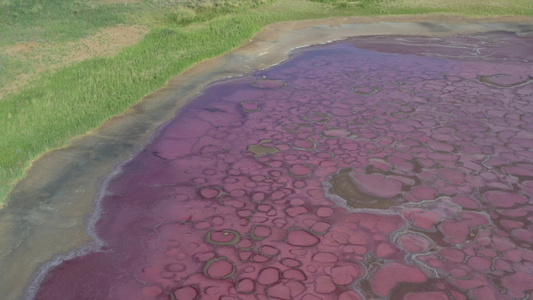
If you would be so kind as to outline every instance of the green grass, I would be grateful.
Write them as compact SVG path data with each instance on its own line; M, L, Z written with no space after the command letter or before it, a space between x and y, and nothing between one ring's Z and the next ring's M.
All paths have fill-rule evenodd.
M42 42L73 40L94 32L99 28L128 22L126 13L135 9L119 5L105 5L76 0L72 1L56 0L4 0L4 4L0 4L0 32L2 32L1 45L27 41Z
M400 14L442 13L445 14L455 14L469 16L487 16L510 15L533 15L533 3L529 0L511 0L507 1L499 0L449 0L445 1L437 0L387 0L382 2L381 7L382 11L389 13Z
M440 12L473 15L512 14L533 14L533 8L518 10L523 0L491 0L508 3L506 9L494 10L481 10L478 6L434 8L417 4L413 6L414 0L351 1L345 0L226 0L210 1L148 0L144 2L110 4L88 1L73 2L60 0L0 0L0 31L3 35L0 44L5 46L24 41L51 42L74 41L95 32L99 29L120 24L142 24L151 28L151 32L138 44L127 48L114 57L91 59L44 74L18 93L7 95L0 102L0 203L6 198L14 182L22 177L32 161L47 151L67 145L71 139L99 127L103 122L113 116L121 113L144 96L164 86L170 78L203 60L220 55L241 45L268 24L281 21L330 17L335 16ZM0 53L0 66L14 69L17 64ZM0 85L3 73L10 73L0 69Z

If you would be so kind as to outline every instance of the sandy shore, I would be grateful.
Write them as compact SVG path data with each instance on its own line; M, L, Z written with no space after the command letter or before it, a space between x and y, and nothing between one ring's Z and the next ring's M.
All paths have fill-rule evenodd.
M508 17L477 19L444 16L361 18L343 18L279 23L268 26L243 46L223 56L203 62L170 80L167 87L149 95L125 113L108 121L99 129L75 140L67 147L50 152L36 161L26 177L17 184L6 205L0 212L0 294L3 299L23 299L30 283L46 269L49 261L59 261L73 249L82 249L94 241L85 229L94 210L94 204L106 179L112 176L114 168L131 157L157 132L157 128L173 117L184 104L211 82L229 77L233 77L277 64L288 58L291 50L309 45L328 42L354 36L373 35L415 35L436 36L502 30L526 34L533 32L533 17Z

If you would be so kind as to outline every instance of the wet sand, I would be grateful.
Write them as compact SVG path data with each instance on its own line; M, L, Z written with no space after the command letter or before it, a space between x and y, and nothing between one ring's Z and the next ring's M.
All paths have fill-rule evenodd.
M160 125L174 116L177 110L203 87L214 80L244 74L253 70L265 68L286 59L290 50L308 45L327 42L352 36L369 35L400 34L437 36L461 33L483 32L501 30L524 33L533 30L533 20L529 18L490 19L470 21L462 18L410 18L394 18L372 19L348 18L314 21L290 22L269 26L244 46L222 57L202 63L170 81L168 87L147 97L128 112L109 121L100 129L73 142L71 146L49 153L36 162L26 178L17 185L8 201L8 205L0 213L0 292L6 300L20 298L36 270L41 268L42 264L74 249L92 242L92 238L87 233L85 227L91 221L90 216L94 209L93 204L101 186L113 171L116 165L127 160L146 143Z

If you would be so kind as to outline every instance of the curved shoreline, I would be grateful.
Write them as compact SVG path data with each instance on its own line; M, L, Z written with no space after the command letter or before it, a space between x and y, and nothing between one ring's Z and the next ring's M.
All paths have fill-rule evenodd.
M41 265L59 255L92 242L86 230L88 218L94 209L93 205L105 179L111 176L114 166L121 164L143 147L160 125L172 118L183 104L213 81L236 76L277 64L288 58L291 50L309 45L329 42L353 36L372 35L419 35L436 36L501 30L517 32L533 32L533 17L510 17L469 19L461 17L439 16L418 17L400 16L396 17L362 18L339 18L278 23L267 26L245 45L223 56L203 62L170 80L165 88L151 94L123 114L110 119L99 129L72 142L70 146L50 152L35 162L25 178L18 183L8 199L8 204L0 213L0 290L6 299L19 299L23 294L25 288Z

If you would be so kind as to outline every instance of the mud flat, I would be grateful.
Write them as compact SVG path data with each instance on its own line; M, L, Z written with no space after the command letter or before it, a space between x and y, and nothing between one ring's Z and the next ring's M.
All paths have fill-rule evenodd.
M514 183L529 187L531 167L519 158L521 147L530 148L527 127L512 115L513 104L504 116L493 116L500 127L521 127L525 134L501 130L501 139L517 144L504 160L479 162L464 158L456 151L476 157L499 151L489 145L459 145L454 133L444 128L432 132L431 118L416 121L428 123L422 145L394 136L395 142L402 141L406 149L423 148L430 151L417 159L403 155L393 159L371 155L375 146L350 142L356 134L366 141L378 138L368 131L356 132L364 123L349 129L341 118L352 118L358 111L340 107L338 112L315 109L297 114L298 122L280 124L283 114L268 122L279 125L291 137L268 135L249 143L249 133L216 132L201 114L214 114L215 128L244 125L231 118L243 113L250 116L282 107L289 75L269 77L268 70L240 78L237 85L282 91L268 99L226 96L240 107L240 111L207 103L208 90L184 113L174 129L172 123L161 132L172 136L143 146L153 138L158 127L172 118L183 105L209 83L226 77L237 77L277 64L286 59L292 49L358 36L381 36L352 43L362 51L393 52L385 35L398 36L416 35L437 46L429 51L417 47L421 40L406 38L407 54L436 53L442 58L455 56L442 51L450 40L466 50L454 60L482 55L468 48L476 43L450 37L455 35L501 31L509 33L485 37L483 41L530 36L533 26L532 18L483 19L429 18L349 18L283 23L270 25L244 46L226 55L200 64L169 82L168 87L148 96L126 113L107 122L96 132L79 138L68 147L51 152L35 163L25 179L16 186L0 216L0 292L6 300L34 296L37 290L28 289L31 282L44 284L38 298L48 299L57 293L57 283L73 277L69 272L44 278L45 272L77 249L80 254L100 249L89 256L106 256L111 239L128 246L137 235L123 237L119 231L98 232L98 227L121 220L104 218L120 209L95 200L140 197L136 205L150 214L125 214L141 233L148 229L155 232L135 242L146 247L140 253L144 256L159 247L181 248L173 240L177 231L185 236L194 230L206 231L187 243L211 247L191 265L160 260L155 254L147 259L152 265L140 263L120 270L122 277L139 279L124 284L114 295L120 298L138 290L145 297L168 299L207 291L198 289L197 277L229 290L236 283L239 291L249 294L259 291L274 296L293 294L301 297L308 286L301 283L312 277L316 285L308 288L314 294L353 297L385 297L394 291L407 297L444 296L441 287L457 289L457 296L477 292L481 297L514 284L509 297L518 297L533 287L517 283L529 278L516 264L531 258L524 247L530 237L511 220L498 222L499 229L510 232L511 238L490 236L493 214L509 217L525 217L529 197L512 189ZM466 89L473 80L480 86L504 90L529 85L529 74L516 65L514 69L464 74L434 58L432 71L404 78L405 89L420 101L430 99L430 91L440 88L438 80L427 86L416 85L440 72L459 73L447 78L456 89ZM240 142L249 155L232 174L228 168L223 175L214 166L180 165L181 159L189 154L194 144L202 158L236 154L231 164L235 166L238 154L222 143L197 142L201 136L224 140L233 134L234 143ZM408 102L382 109L393 118L381 125L399 136L422 131L407 119L417 110ZM445 247L449 244L478 243L483 237L505 254L495 254L501 261L503 283L495 286L485 274L486 264L493 264L489 247L465 251ZM460 195L471 192L460 188L477 168L501 169L509 181L499 182L497 174L488 174L482 179L491 182L486 190L477 190L479 199ZM386 89L379 80L350 86L350 95L366 98L380 95ZM388 209L384 215L367 212L349 214L350 209L373 209L372 203L384 198L399 198L378 209ZM121 184L134 182L146 187L163 186L159 200L151 204L143 202L152 192ZM262 224L258 219L271 217L280 210L297 223L287 225L282 217L275 223ZM351 231L333 221L333 217L358 228L359 240L342 239ZM239 224L235 217L252 220L247 211L257 213L255 223L240 224L247 231L231 229L230 223ZM439 268L459 278L446 282L437 280L429 274ZM344 199L359 205L342 204L343 195L354 193L371 196L368 201ZM358 164L343 153L364 148L367 154ZM181 179L161 169L151 169L155 166L171 165L183 171ZM471 121L462 130L484 133L484 125ZM358 280L360 290L368 290L368 295L355 295L348 287ZM465 113L480 118L483 112L475 109L479 103L471 103ZM221 206L215 215L201 216L214 202ZM342 162L318 155L319 151L338 154ZM302 157L304 151L316 153L315 161L307 162ZM439 179L427 186L421 184L432 172ZM308 202L295 196L297 189L317 202ZM408 279L387 277L389 272L403 272ZM94 277L95 287L109 280L103 275ZM479 213L465 211L478 209L485 204L493 211ZM410 265L399 263L406 255L419 264ZM334 254L335 243L346 245L343 253ZM164 212L175 210L177 219L170 222ZM370 55L366 58L379 67L381 58ZM342 86L333 86L329 96L339 95ZM269 128L252 123L257 132L269 132ZM178 280L179 272L201 268ZM146 157L147 161L133 160L117 168L133 156ZM196 177L185 172L190 167L202 173ZM330 242L325 249L317 249L327 236ZM155 283L158 276L176 285ZM152 173L135 178L142 167ZM329 61L322 60L314 63L326 69ZM274 180L260 189L255 182ZM187 250L181 249L171 255L182 257ZM300 262L309 260L305 270L299 270ZM444 266L436 266L441 258L449 259ZM68 269L76 268L80 259L75 259ZM416 95L409 87L427 91ZM164 181L158 171L174 179ZM353 265L336 263L343 260L352 261ZM95 275L105 273L95 265ZM75 295L81 291L74 286L70 291ZM492 51L504 59L504 51ZM247 206L243 198L256 200ZM93 212L102 213L101 219L94 218ZM272 267L256 267L269 261ZM455 99L448 99L452 112ZM162 203L169 199L177 200L174 204ZM266 242L284 243L284 248ZM232 246L238 252L223 252ZM117 262L109 256L109 267ZM198 196L199 202L185 201ZM351 116L343 116L341 111L349 111ZM443 122L454 122L439 115ZM334 139L346 142L334 145ZM369 121L378 115L368 114Z

